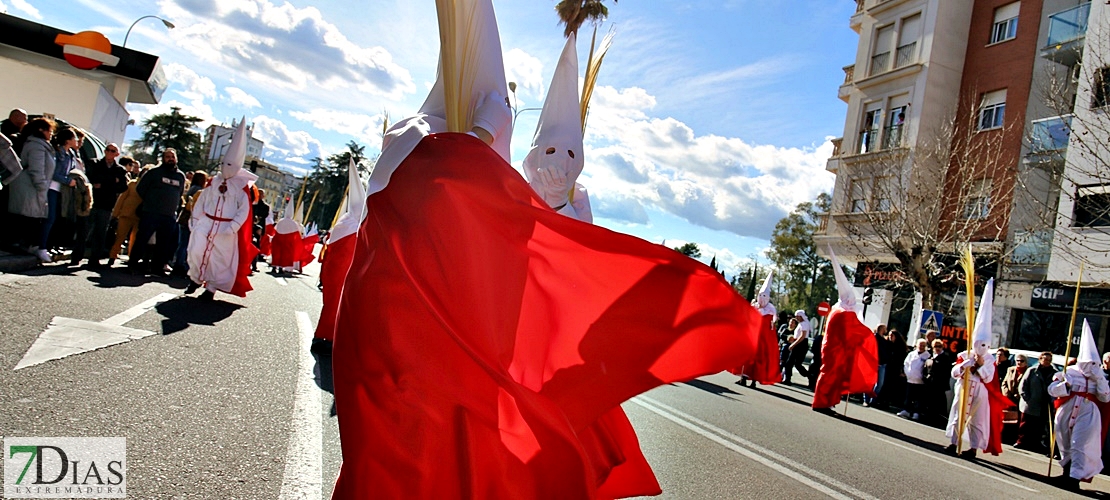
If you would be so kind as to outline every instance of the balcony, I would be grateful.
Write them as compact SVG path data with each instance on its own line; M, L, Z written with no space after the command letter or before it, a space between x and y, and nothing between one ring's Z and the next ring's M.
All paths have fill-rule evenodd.
M844 83L838 88L838 98L847 103L849 100L851 92L854 87L853 85L855 73L855 64L843 67L843 70L845 74Z
M904 125L900 124L887 127L884 130L882 144L884 149L892 149L902 147L903 143L903 135Z
M1041 49L1041 56L1067 66L1073 66L1080 61L1087 29L1090 9L1090 3L1088 2L1072 8L1050 15L1049 20L1048 38L1045 47Z
M917 53L916 49L917 41L898 47L896 51L895 62L895 69L903 67L913 63L917 61Z
M888 64L890 57L890 51L872 55L868 76L873 76L888 70Z
M1012 278L1024 278L1033 280L1044 279L1047 274L1047 270L1052 252L1053 231L1049 228L1035 231L1017 230L1012 233L1012 248L1009 255L1004 262L1004 270Z
M865 129L859 133L857 154L864 154L876 151L878 150L879 129Z
M1069 140L1072 114L1031 121L1030 152L1036 154L1052 153L1066 150Z
M832 139L833 151L826 164L826 170L834 174L835 174L839 171L840 163L840 158L843 151L842 149L843 143L843 137L840 138Z

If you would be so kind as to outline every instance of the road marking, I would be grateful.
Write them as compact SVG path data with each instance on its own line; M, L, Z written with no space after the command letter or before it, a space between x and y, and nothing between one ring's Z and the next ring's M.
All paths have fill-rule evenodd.
M774 452L702 420L646 396L641 395L631 399L631 401L667 419L727 448L751 459L786 476L834 498L841 499L859 498L869 500L878 500L877 498L815 470L809 468Z
M882 438L878 436L872 435L871 437L878 440L898 447L942 462L980 475L1024 490L1035 493L1039 491L1025 486L984 472L937 456L933 453L926 452L906 446L902 444Z
M123 327L124 324L151 310L159 304L178 296L170 293L162 293L103 321L96 322L55 316L47 327L36 339L13 369L18 370L50 361L107 347L154 335L154 332Z
M296 315L299 333L298 342L298 366L293 419L291 425L293 431L289 441L285 462L285 469L279 497L280 500L304 499L320 499L322 495L322 420L320 391L314 381L314 360L309 350L314 331L311 320L306 312L297 311Z
M169 293L162 293L103 321L101 323L107 325L121 326L132 320L153 309L159 304L174 298L178 297L178 295Z
M275 277L275 281L279 284L283 286L287 286L288 285L287 280L283 277L278 276L280 277Z

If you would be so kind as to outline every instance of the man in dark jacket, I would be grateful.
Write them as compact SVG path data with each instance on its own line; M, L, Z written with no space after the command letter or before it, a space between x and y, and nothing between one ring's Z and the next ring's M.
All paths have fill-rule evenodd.
M947 395L951 389L950 384L953 379L951 375L951 370L955 360L955 355L945 349L945 342L939 338L933 341L933 357L925 362L925 382L927 394L928 413L937 419L942 424L946 424L949 411Z
M93 191L93 206L90 216L92 225L91 234L92 249L89 263L89 267L101 267L100 259L104 257L105 242L113 208L120 194L127 189L127 185L130 179L125 169L115 161L120 155L119 147L115 144L111 143L106 146L104 157L90 165L87 170L87 175Z
M148 259L148 272L157 276L164 276L169 273L164 269L169 261L177 244L178 235L176 217L181 207L185 184L185 176L177 167L177 156L174 148L167 148L162 155L162 163L157 167L148 171L140 180L135 190L142 200L138 213L140 221L137 234L135 251L127 265L133 273L142 273L138 260L144 258ZM155 235L155 245L152 251L148 248L148 240Z
M1047 450L1048 438L1048 420L1051 416L1052 399L1048 393L1048 387L1057 371L1052 364L1052 354L1046 351L1039 356L1037 366L1031 370L1026 370L1021 379L1019 387L1020 396L1019 409L1021 413L1021 419L1018 430L1018 437L1014 447L1021 449L1042 452Z

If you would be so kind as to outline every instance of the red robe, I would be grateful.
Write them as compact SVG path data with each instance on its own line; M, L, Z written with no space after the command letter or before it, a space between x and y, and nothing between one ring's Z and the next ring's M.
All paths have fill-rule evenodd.
M1013 406L1013 402L1003 394L1000 386L996 379L989 383L985 384L988 392L989 418L990 424L988 447L983 451L998 456L1002 451L1002 435L1004 424L1004 410ZM996 371L995 377L997 379L1002 376Z
M302 266L306 266L315 260L315 256L313 252L315 246L319 241L319 234L313 234L303 238L301 242L300 251L298 255L298 259Z
M551 210L511 166L482 142L466 134L436 134L424 138L390 178L388 187L367 197L367 211L340 301L333 354L336 400L344 459L333 498L597 498L618 487L621 495L658 493L658 486L633 454L619 453L634 435L613 411L624 401L655 386L720 371L751 355L757 343L759 316L713 269L662 246L565 217Z
M322 286L323 304L314 337L329 340L334 340L335 318L343 288L345 278L350 267L354 253L356 237L352 234L330 243L321 252L320 258L321 264L319 279Z
M830 408L838 404L843 395L855 393L872 393L878 377L878 348L873 332L862 323L856 313L834 306L828 317L821 352L821 368L814 392L812 408L817 409Z
M248 218L246 223L242 224L238 232L238 259L236 277L233 285L229 293L241 297L245 297L246 293L254 289L249 282L249 275L251 271L251 264L258 254L259 250L253 243L253 226ZM250 186L244 189L250 197Z
M272 254L271 261L271 265L277 267L292 267L294 263L299 261L303 252L303 247L301 235L297 232L293 232L284 234L278 233L275 234L271 243L271 248Z
M260 239L260 254L268 256L271 254L271 239L275 233L274 224L267 224L264 229L264 231Z
M779 361L778 336L773 327L773 315L763 315L758 344L756 350L756 354L750 362L739 367L728 370L735 375L743 375L763 385L770 385L780 382L782 376Z

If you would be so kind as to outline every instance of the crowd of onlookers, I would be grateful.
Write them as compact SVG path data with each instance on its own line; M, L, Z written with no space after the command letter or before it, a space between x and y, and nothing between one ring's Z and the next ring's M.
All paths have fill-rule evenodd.
M188 243L190 211L197 195L209 179L205 172L183 172L178 168L176 151L170 147L161 151L160 164L143 166L122 153L117 144L106 144L102 159L82 158L81 149L86 135L78 128L59 125L48 117L29 117L22 109L14 109L0 124L0 158L4 159L0 203L0 249L34 255L43 263L58 262L77 267L87 258L87 266L94 269L113 266L121 255L126 255L128 269L135 274L166 275L170 273L184 276L188 268L186 253ZM255 215L262 214L262 224L270 211L257 190Z
M951 374L957 355L948 349L948 342L937 337L937 331L927 330L925 335L909 344L899 332L879 324L874 330L879 356L878 377L873 394L860 394L862 406L898 410L897 416L942 428L946 426L952 405L956 380ZM1049 420L1055 415L1053 400L1048 393L1048 387L1058 370L1053 364L1053 353L1043 352L1034 360L1020 353L1011 357L1009 348L1000 347L995 352L997 374L993 382L1013 404L1005 412L1003 439L1017 448L1047 454L1050 446ZM780 364L783 368L782 382L789 384L794 370L808 378L808 388L814 388L820 372L822 335L819 331L810 343L814 331L802 310L794 314L782 313L776 320L780 342ZM1110 379L1110 352L1102 358L1104 371ZM1110 446L1103 445L1104 462L1110 463ZM811 360L807 368L803 363L808 350Z

